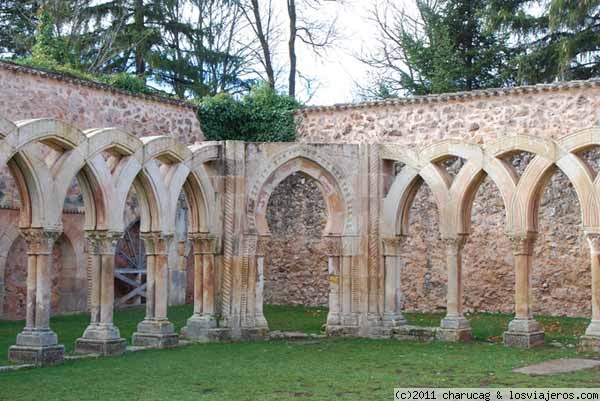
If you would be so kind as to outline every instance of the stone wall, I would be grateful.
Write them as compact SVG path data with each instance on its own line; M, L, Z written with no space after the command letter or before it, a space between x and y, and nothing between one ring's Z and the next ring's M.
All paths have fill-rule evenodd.
M53 249L52 264L51 310L52 314L62 314L86 310L88 289L87 280L87 268L82 226L84 222L84 215L79 213L65 213L63 217L64 230L62 235L58 238ZM0 317L12 320L25 318L27 261L26 245L22 236L8 227L15 227L18 220L19 210L1 209L3 219L0 224L0 243L8 245L3 247L0 256L5 263L0 266ZM5 238L12 235L15 238Z
M195 105L165 97L140 95L114 89L108 86L6 62L0 62L0 116L15 121L37 118L57 118L83 130L94 128L117 127L140 137L162 135L174 136L185 145L204 140ZM76 180L74 179L65 201L64 229L68 233L68 246L60 240L55 248L52 302L54 314L87 309L87 287L85 273L83 200ZM0 318L23 318L24 299L26 260L22 251L23 240L19 238L2 244L0 251L0 299ZM6 166L0 166L0 222L15 224L20 206L20 199L12 176ZM135 221L139 214L135 191L131 190L124 216L125 225ZM76 265L68 251L69 246L75 250ZM5 225L0 224L0 240L7 229ZM51 151L38 143L41 152ZM4 267L4 259L9 260ZM6 288L2 285L6 279Z
M297 114L299 140L303 142L388 142L401 143L413 148L425 146L434 141L446 138L456 138L484 144L502 136L526 134L557 139L579 130L600 124L600 88L598 80L584 83L571 83L512 90L484 91L449 96L429 97L356 105L307 108ZM535 246L533 279L534 313L555 315L590 316L590 283L589 250L582 235L579 205L574 189L564 174L558 171L548 183L541 201L538 239ZM514 277L511 244L505 232L504 207L499 191L488 177L479 189L472 211L472 230L463 252L464 301L466 310L514 312ZM443 243L439 236L437 211L431 192L424 184L416 196L411 212L411 233L404 245L403 291L405 309L413 311L443 311L446 304L446 276ZM529 159L525 157L511 161L517 171L522 171ZM600 159L598 152L588 155L588 164L594 167Z
M265 256L265 285L264 290L265 302L269 304L297 304L313 306L327 306L329 289L328 278L328 260L321 237L326 221L326 207L320 190L313 179L299 173L294 173L279 184L270 197L267 212L267 219L271 233L269 251Z

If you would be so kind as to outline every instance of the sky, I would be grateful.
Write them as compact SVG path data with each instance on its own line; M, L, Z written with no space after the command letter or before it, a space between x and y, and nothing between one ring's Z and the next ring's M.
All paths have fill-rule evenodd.
M325 15L333 16L337 15L337 28L340 38L324 57L320 58L314 56L311 51L304 49L299 50L300 69L305 74L316 79L318 88L308 103L314 105L326 105L351 102L359 100L357 85L363 83L367 78L367 66L355 57L362 52L367 52L374 48L377 35L377 30L374 23L369 20L369 15L378 0L343 0L343 4L338 4L334 1L325 2L325 9L320 11ZM393 0L409 9L413 6L412 0ZM302 101L308 97L305 91L298 94Z

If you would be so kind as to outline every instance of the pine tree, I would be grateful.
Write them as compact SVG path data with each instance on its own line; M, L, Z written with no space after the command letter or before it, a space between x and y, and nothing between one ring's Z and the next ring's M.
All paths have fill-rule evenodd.
M370 93L376 97L394 94L409 94L418 95L456 91L461 91L502 86L511 81L511 74L506 67L510 51L505 44L507 36L488 29L485 18L486 0L417 0L416 4L418 13L417 17L410 16L390 1L387 9L374 11L374 18L379 28L381 37L379 52L362 59L375 70L376 81Z
M534 1L514 0L506 1L494 0L489 2L487 13L489 18L491 29L502 29L514 38L514 57L511 61L516 72L519 84L532 84L557 80L586 79L600 75L600 1L596 0L577 1L573 0L546 0Z

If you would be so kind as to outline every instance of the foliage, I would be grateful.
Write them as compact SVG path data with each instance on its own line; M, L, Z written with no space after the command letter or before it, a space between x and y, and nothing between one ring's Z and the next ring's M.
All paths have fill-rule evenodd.
M295 137L295 125L293 115L294 110L300 106L298 102L292 98L284 95L280 95L266 84L252 89L250 93L239 99L227 94L221 94L203 99L200 103L199 116L203 130L207 140L240 140L261 142L266 141L293 141Z
M373 19L380 32L379 45L375 52L362 58L374 71L374 83L365 90L370 97L383 98L406 94L419 95L478 89L503 86L511 82L510 72L506 67L510 52L506 44L508 35L502 35L495 31L488 30L482 15L486 7L486 0L444 0L440 1L426 0L416 0L418 17L409 16L400 6L389 0L383 8L376 8L373 14Z
M596 0L583 1L563 0L513 0L507 1L493 0L488 3L489 29L500 30L509 33L517 38L514 48L516 54L512 63L518 74L518 84L532 84L557 80L586 79L600 75L600 1Z
M159 400L166 399L189 400L299 400L343 399L347 400L388 399L392 387L592 387L598 383L598 369L563 374L531 376L513 372L513 368L558 358L582 357L574 349L549 346L529 350L509 348L497 343L477 340L467 343L421 343L393 340L341 339L310 339L302 341L283 341L199 344L171 350L151 350L126 354L120 357L95 358L66 362L62 366L3 373L0 377L2 388L0 399L15 400ZM304 331L315 323L306 320L308 310L298 307L271 307L266 305L265 314L271 330L287 330ZM51 326L70 352L76 339L89 323L89 314L52 317ZM476 338L501 335L510 315L476 314L470 318ZM114 319L123 337L129 340L144 315L143 309L116 311ZM5 361L7 349L25 322L0 322L0 357ZM169 318L179 330L194 310L190 305L169 308ZM571 328L588 319L545 318ZM431 315L413 314L410 319L436 322ZM325 321L325 313L317 315L321 324Z

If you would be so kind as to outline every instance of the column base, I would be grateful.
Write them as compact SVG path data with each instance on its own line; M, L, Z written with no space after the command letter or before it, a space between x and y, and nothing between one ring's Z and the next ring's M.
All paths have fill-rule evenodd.
M137 329L132 338L132 344L135 346L140 346L158 348L167 348L177 346L179 336L174 330L173 324L166 320L145 320L139 323Z
M383 315L383 326L391 328L396 327L402 326L407 324L407 322L403 315L400 313L391 313L387 314L387 313Z
M98 354L104 356L120 356L126 351L127 343L124 338L100 340L101 339L90 339L82 337L76 340L75 347L75 352L81 354Z
M203 315L194 315L188 319L186 326L183 327L181 331L181 336L189 340L199 342L211 342L220 340L221 336L217 327L217 321L215 317Z
M545 335L542 326L535 319L514 319L509 324L509 328L503 335L505 345L522 348L530 348L544 345L544 341Z
M441 322L440 327L436 333L436 338L441 341L452 342L460 342L472 340L472 330L469 321L462 316L446 316Z
M48 366L60 364L64 361L64 345L40 346L30 346L14 345L9 348L9 353L8 357L11 362L21 364L30 364L38 366Z
M333 312L329 312L327 316L326 323L327 326L333 326L340 325L341 321L340 314L338 313Z
M17 335L16 341L16 345L20 346L37 348L42 347L49 347L58 345L58 339L57 335L53 331L49 329L44 330L30 329L26 328Z

